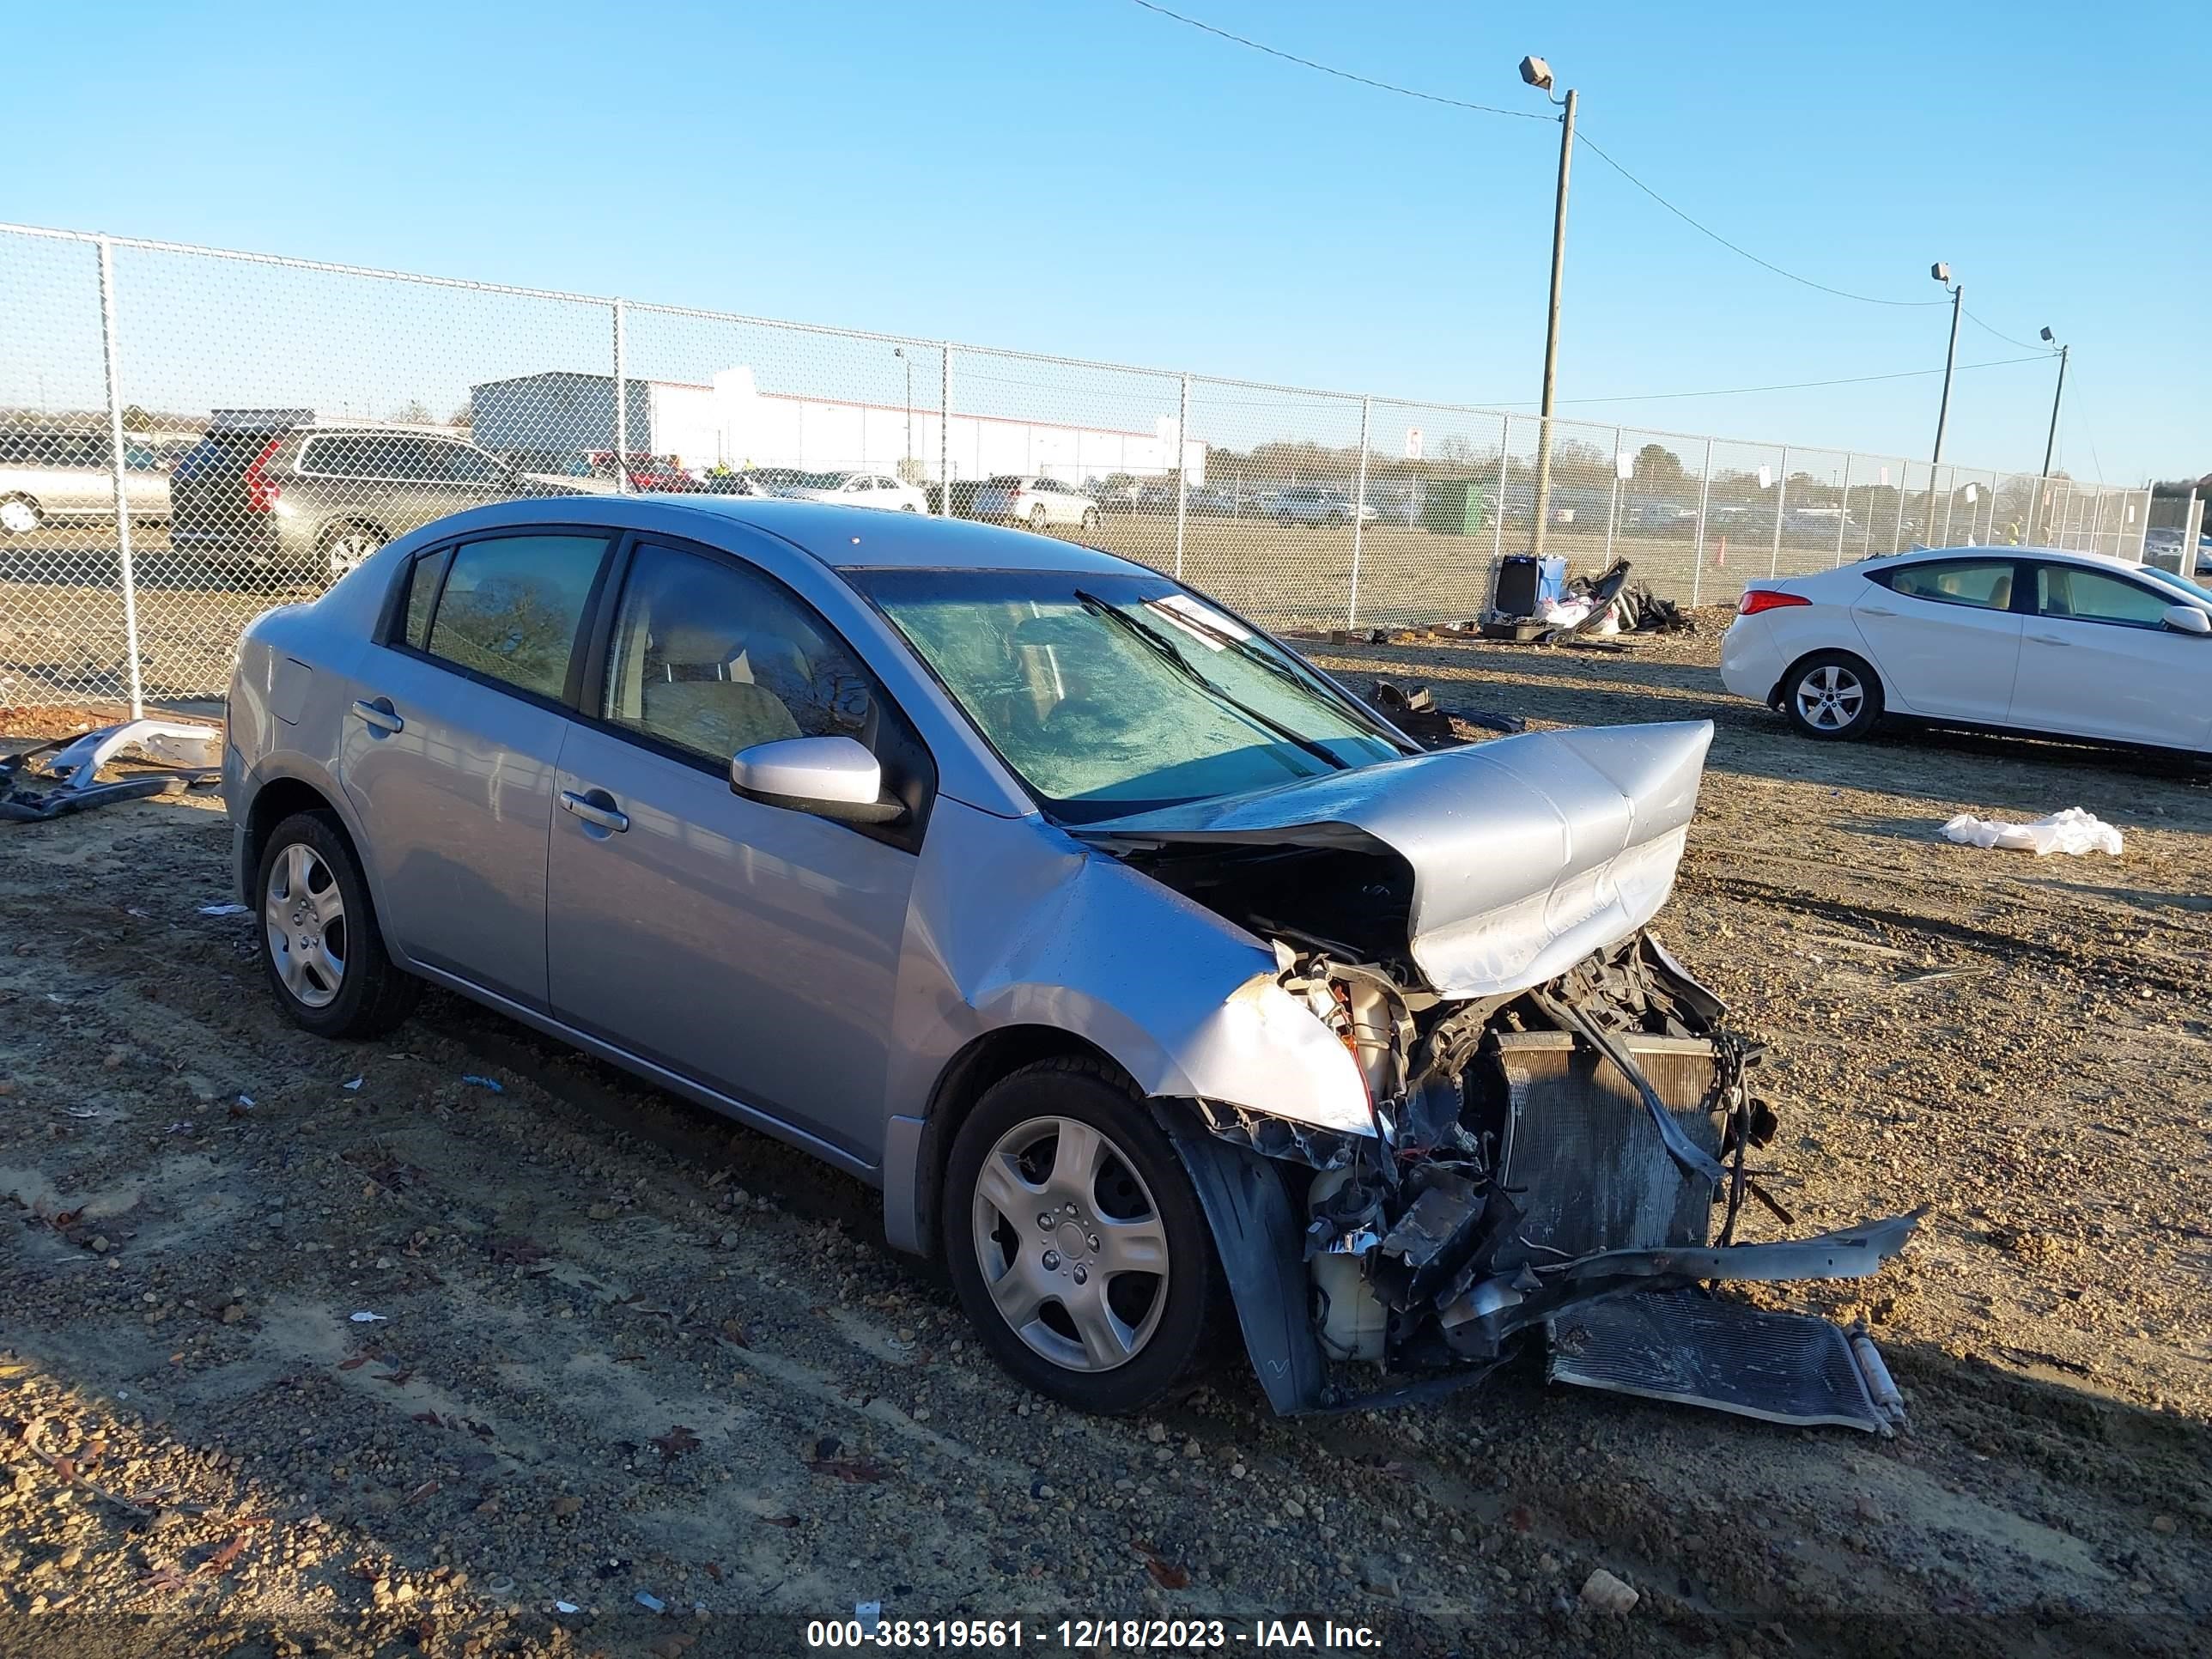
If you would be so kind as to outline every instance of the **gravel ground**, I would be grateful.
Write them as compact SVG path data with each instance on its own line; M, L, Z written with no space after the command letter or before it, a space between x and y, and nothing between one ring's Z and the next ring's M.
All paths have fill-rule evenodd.
M386 1042L331 1046L282 1023L257 975L248 918L198 914L230 898L223 815L207 801L132 802L52 825L0 825L0 1655L708 1655L804 1651L805 1622L880 1600L885 1618L1024 1617L1030 1651L1060 1651L1058 1620L1108 1614L1227 1620L1231 1638L1279 1615L1365 1625L1389 1655L2190 1654L2212 1613L2212 1308L2208 1308L2208 1027L2202 1012L2212 788L2172 768L2049 746L1918 735L1820 747L1718 696L1709 631L1616 653L1449 644L1314 647L1341 675L1427 681L1447 706L1522 713L1535 726L1712 716L1719 728L1700 818L1662 935L1771 1042L1767 1083L1784 1118L1766 1184L1805 1231L1922 1203L1932 1212L1906 1256L1877 1279L1764 1297L1869 1319L1911 1404L1914 1432L1893 1441L1800 1431L1544 1385L1523 1370L1425 1408L1281 1423L1234 1371L1158 1419L1086 1420L1024 1395L977 1352L941 1275L884 1250L871 1194L804 1158L441 994ZM2124 856L2058 861L1948 846L1933 832L1954 811L2031 816L2083 805L2126 830ZM1640 1592L1625 1614L1583 1606L1581 1589L1601 1567Z

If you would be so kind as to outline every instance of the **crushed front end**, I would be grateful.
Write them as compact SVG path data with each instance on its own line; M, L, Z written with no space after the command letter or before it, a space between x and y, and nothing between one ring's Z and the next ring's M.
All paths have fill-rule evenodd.
M1372 1135L1319 1132L1251 1111L1198 1102L1198 1115L1213 1138L1261 1154L1279 1166L1302 1230L1313 1336L1334 1375L1311 1405L1333 1405L1362 1391L1353 1366L1443 1376L1498 1362L1534 1338L1547 1344L1553 1380L1694 1403L1794 1424L1836 1424L1887 1432L1903 1413L1872 1344L1820 1319L1760 1311L1709 1293L1713 1281L1864 1276L1901 1248L1915 1223L1909 1216L1782 1244L1734 1242L1747 1203L1790 1220L1751 1174L1750 1154L1771 1140L1776 1119L1752 1087L1760 1052L1726 1027L1723 1005L1642 931L1529 991L1449 1004L1398 982L1384 969L1287 950L1282 982L1352 1048L1370 1090Z
M1902 1248L1917 1217L1904 1215L1783 1243L1735 1242L1748 1205L1791 1220L1756 1180L1750 1157L1772 1138L1775 1115L1753 1089L1759 1049L1726 1025L1726 1010L1644 931L1672 889L1712 730L1700 722L1531 734L1420 757L1201 809L1156 812L1089 828L1085 837L1273 946L1277 988L1340 1042L1358 1069L1366 1108L1320 1122L1245 1092L1234 1104L1205 1097L1161 1115L1206 1204L1257 1371L1279 1411L1324 1408L1449 1386L1540 1340L1553 1380L1708 1406L1792 1424L1838 1424L1885 1433L1902 1419L1902 1405L1870 1340L1819 1319L1762 1311L1714 1291L1719 1281L1864 1277Z

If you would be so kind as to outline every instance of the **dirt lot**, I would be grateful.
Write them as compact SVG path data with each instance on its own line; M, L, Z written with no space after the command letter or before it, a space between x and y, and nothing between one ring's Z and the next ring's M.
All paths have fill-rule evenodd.
M939 1276L883 1250L869 1193L774 1146L443 996L386 1042L333 1047L281 1023L253 965L250 919L199 913L231 897L222 813L209 803L140 802L0 833L0 1654L756 1654L805 1650L805 1622L880 1600L886 1618L1024 1617L1030 1650L1061 1651L1059 1620L1114 1613L1231 1619L1231 1647L1261 1618L1326 1615L1371 1628L1384 1654L2197 1653L2212 1607L2212 1036L2203 1016L2212 787L2168 768L2035 745L1920 736L1820 748L1717 695L1711 633L1620 654L1449 645L1329 651L1333 669L1428 680L1448 704L1522 713L1538 725L1713 716L1720 726L1699 824L1662 934L1772 1042L1767 1082L1784 1118L1766 1183L1806 1231L1925 1203L1923 1231L1881 1278L1811 1292L1814 1306L1870 1320L1911 1404L1908 1437L1796 1430L1545 1386L1524 1370L1425 1408L1285 1424L1233 1372L1157 1420L1083 1420L1024 1396L980 1358ZM1948 846L1934 831L1954 811L2030 816L2082 805L2126 830L2125 856L2059 861ZM1625 1616L1583 1610L1577 1593L1601 1565L1643 1593Z

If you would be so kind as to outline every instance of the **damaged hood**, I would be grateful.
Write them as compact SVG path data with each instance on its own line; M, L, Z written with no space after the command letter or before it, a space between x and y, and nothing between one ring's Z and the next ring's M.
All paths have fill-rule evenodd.
M1312 778L1262 793L1201 800L1081 826L1072 833L1112 850L1195 843L1336 847L1395 853L1413 870L1407 944L1413 961L1437 993L1453 999L1509 994L1553 979L1586 955L1644 927L1665 903L1681 854L1713 729L1708 720L1586 728L1510 738Z

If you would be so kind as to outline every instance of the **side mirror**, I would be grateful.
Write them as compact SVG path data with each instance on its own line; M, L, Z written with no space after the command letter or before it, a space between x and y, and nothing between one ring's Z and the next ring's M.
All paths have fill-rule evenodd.
M732 792L762 804L852 823L893 823L905 815L902 803L884 799L880 764L871 751L851 737L830 736L781 739L752 746L732 756L730 769Z
M2198 635L2212 635L2212 617L2196 606L2178 603L2166 608L2161 617L2165 627L2173 631Z

